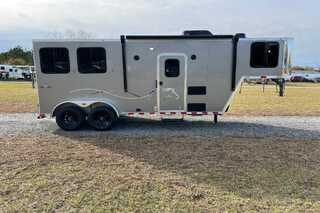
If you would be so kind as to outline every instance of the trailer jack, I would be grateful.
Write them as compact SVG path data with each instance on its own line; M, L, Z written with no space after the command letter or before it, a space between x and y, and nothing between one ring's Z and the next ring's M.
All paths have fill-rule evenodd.
M218 114L216 112L214 115L214 124L217 124L218 122Z

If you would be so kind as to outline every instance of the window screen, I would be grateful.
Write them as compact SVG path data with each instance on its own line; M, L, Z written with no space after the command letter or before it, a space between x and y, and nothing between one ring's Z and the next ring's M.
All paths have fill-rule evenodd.
M168 77L178 77L180 73L180 64L179 60L175 59L167 59L165 62L165 76Z
M277 67L278 63L279 53L279 43L277 42L256 42L252 44L251 49L251 67L258 68L272 68Z
M43 48L41 49L40 50L40 60L41 70L43 73L50 74L58 74L69 73L70 71L70 67L69 54L68 49L64 48Z
M106 52L104 48L78 48L77 53L78 69L80 73L105 73L106 71Z

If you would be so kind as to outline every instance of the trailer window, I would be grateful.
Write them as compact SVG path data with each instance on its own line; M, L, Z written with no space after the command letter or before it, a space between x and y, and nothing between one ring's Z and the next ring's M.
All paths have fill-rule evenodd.
M80 73L106 73L107 69L106 68L106 52L104 48L78 48L77 53L78 69Z
M40 50L40 60L41 70L43 73L50 74L60 74L69 73L70 71L70 65L69 54L68 49L64 48L43 48L41 49Z
M168 77L178 77L180 73L180 64L179 60L175 59L167 59L165 62L165 76Z
M258 68L273 68L278 66L279 50L279 43L277 42L256 42L252 44L251 49L251 67Z
M5 70L5 67L2 66L0 69L3 70Z

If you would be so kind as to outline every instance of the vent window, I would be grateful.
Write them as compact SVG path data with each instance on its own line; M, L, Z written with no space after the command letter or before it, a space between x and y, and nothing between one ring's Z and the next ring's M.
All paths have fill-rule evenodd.
M167 59L165 62L165 76L168 77L178 77L180 74L180 63L178 59Z
M279 50L279 43L277 42L256 42L252 44L251 49L251 59L250 61L251 67L256 68L274 68L278 66Z
M188 112L205 112L206 110L206 104L204 103L189 103L188 106Z
M188 87L188 95L206 95L206 87L202 86L196 86L192 87Z

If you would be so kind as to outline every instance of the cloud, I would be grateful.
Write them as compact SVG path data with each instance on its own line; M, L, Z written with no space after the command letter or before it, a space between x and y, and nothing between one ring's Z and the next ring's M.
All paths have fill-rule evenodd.
M261 0L257 1L247 0L161 0L90 0L12 0L2 2L0 17L0 42L5 41L14 44L23 44L30 48L28 42L33 38L47 37L51 32L63 32L67 30L83 30L101 38L117 38L122 34L172 34L180 33L186 29L209 29L218 34L230 34L238 32L244 32L251 36L284 36L295 37L297 43L301 50L297 50L297 55L301 58L314 57L313 53L317 47L308 40L315 39L319 35L320 29L319 19L320 15L317 10L320 5L316 0L303 1L293 0ZM7 45L0 44L0 49Z

